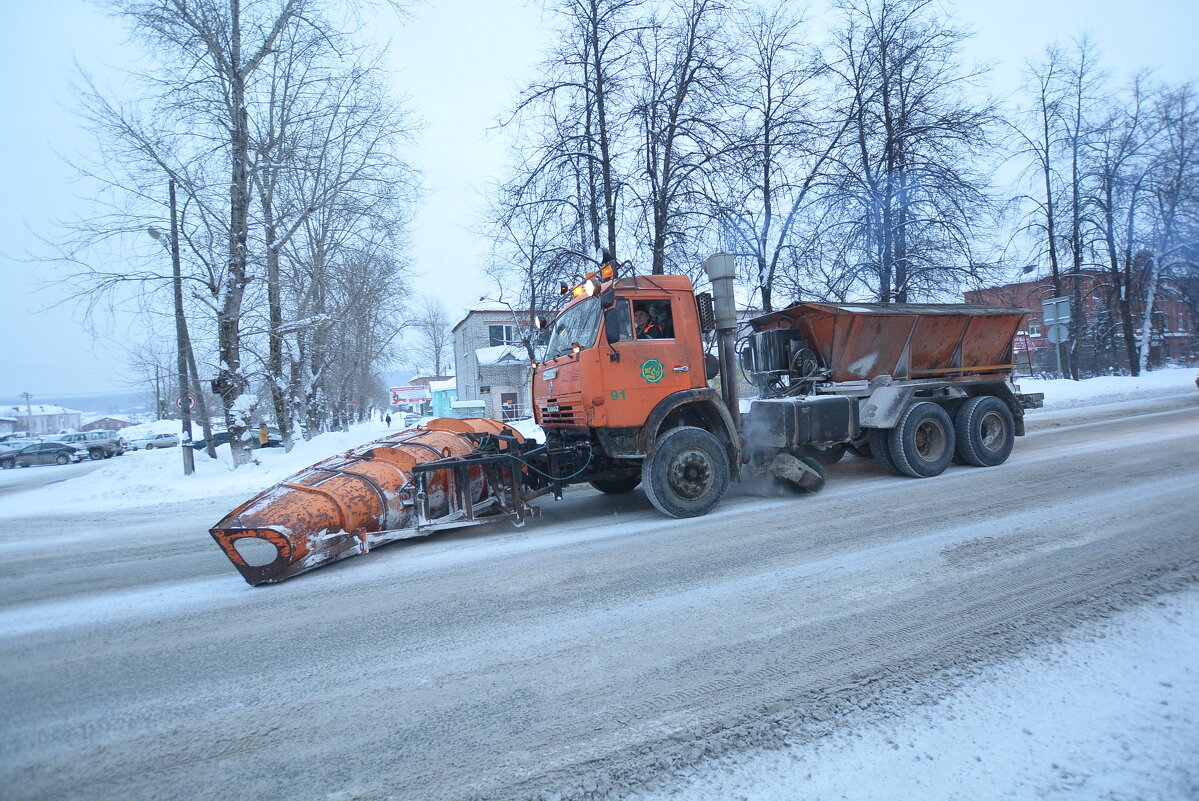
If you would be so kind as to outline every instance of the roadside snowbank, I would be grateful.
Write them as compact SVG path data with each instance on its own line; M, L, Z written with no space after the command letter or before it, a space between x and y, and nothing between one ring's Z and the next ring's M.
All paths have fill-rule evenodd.
M313 463L398 430L378 421L354 425L349 432L327 432L307 442L299 441L289 454L278 448L254 450L255 462L234 470L228 446L218 446L219 460L210 460L203 451L196 451L194 476L184 476L179 448L132 452L110 460L89 473L42 488L6 495L0 502L0 518L42 513L48 510L71 511L137 507L230 495L249 497ZM1081 381L1024 379L1018 382L1024 392L1044 392L1046 410L1184 392L1196 392L1194 368L1152 371L1140 377L1101 377ZM179 431L177 421L160 421L128 429L138 434ZM527 437L544 441L544 433L529 419L510 424Z
M1198 392L1195 382L1198 372L1195 368L1168 368L1145 373L1138 377L1122 376L1105 376L1075 381L1056 379L1050 380L1021 378L1016 381L1023 393L1045 393L1045 409L1065 408L1150 397L1177 392Z
M893 719L858 727L849 720L829 737L779 750L751 752L719 759L697 768L669 789L634 797L642 801L730 799L844 799L855 801L902 799L1179 799L1199 797L1199 592L1188 591L1080 628L1062 643L1042 646L1022 659L988 668L955 691L901 711ZM936 687L923 689L938 696Z
M253 450L254 462L234 469L229 445L217 446L218 460L211 460L203 450L194 450L195 474L184 477L180 447L144 451L133 451L109 460L86 474L34 490L7 495L0 502L0 519L55 510L64 512L148 506L232 495L246 499L314 463L400 430L380 422L369 422L352 426L349 432L327 432L308 441L298 440L289 454L279 447ZM135 436L179 431L178 421L158 421L136 427ZM512 427L528 438L544 440L543 432L530 419L513 422ZM7 473L3 478L20 477L21 473ZM434 418L423 418L418 422L422 425Z

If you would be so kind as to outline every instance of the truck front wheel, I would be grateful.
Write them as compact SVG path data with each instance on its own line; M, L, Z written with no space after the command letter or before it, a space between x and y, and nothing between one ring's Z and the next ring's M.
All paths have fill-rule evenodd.
M978 396L970 399L960 406L955 416L955 424L958 456L968 464L979 466L993 466L1003 463L1011 453L1014 443L1014 420L1010 410L1002 400L993 396Z
M730 478L730 468L726 450L717 438L704 429L689 426L671 429L661 435L651 455L642 463L642 483L647 496L653 505L664 514L678 518L699 516L707 513L720 501L727 489Z
M910 407L904 414L896 427L891 430L888 443L892 460L901 473L919 478L936 476L945 470L955 454L955 441L954 426L947 412L934 402L919 402Z

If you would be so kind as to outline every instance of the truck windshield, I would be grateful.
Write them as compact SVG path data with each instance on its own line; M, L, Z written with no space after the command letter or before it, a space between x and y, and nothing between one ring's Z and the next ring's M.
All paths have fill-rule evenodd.
M599 298L588 298L560 314L551 324L545 359L548 361L571 352L573 345L577 344L584 348L590 347L595 343L601 318Z

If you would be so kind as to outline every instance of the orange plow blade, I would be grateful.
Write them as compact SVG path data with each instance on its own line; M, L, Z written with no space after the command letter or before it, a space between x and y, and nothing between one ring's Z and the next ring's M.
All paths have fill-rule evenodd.
M386 542L429 534L440 529L503 520L521 525L525 517L538 515L539 508L526 506L521 461L517 455L524 441L521 435L496 421L482 418L456 419L438 418L423 428L389 435L306 468L234 509L210 530L216 542L250 585L275 582L346 557L360 555Z

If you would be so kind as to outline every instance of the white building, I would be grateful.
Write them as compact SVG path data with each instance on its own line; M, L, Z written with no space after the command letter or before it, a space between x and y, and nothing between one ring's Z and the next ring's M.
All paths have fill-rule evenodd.
M484 401L483 414L494 419L509 420L529 416L531 412L530 382L531 366L525 346L521 340L529 328L507 308L470 310L452 329L457 383L457 398L459 402Z
M29 404L25 405L0 408L0 413L5 417L16 417L16 430L33 434L44 434L59 433L66 430L78 430L81 425L82 412L58 406L42 404Z

